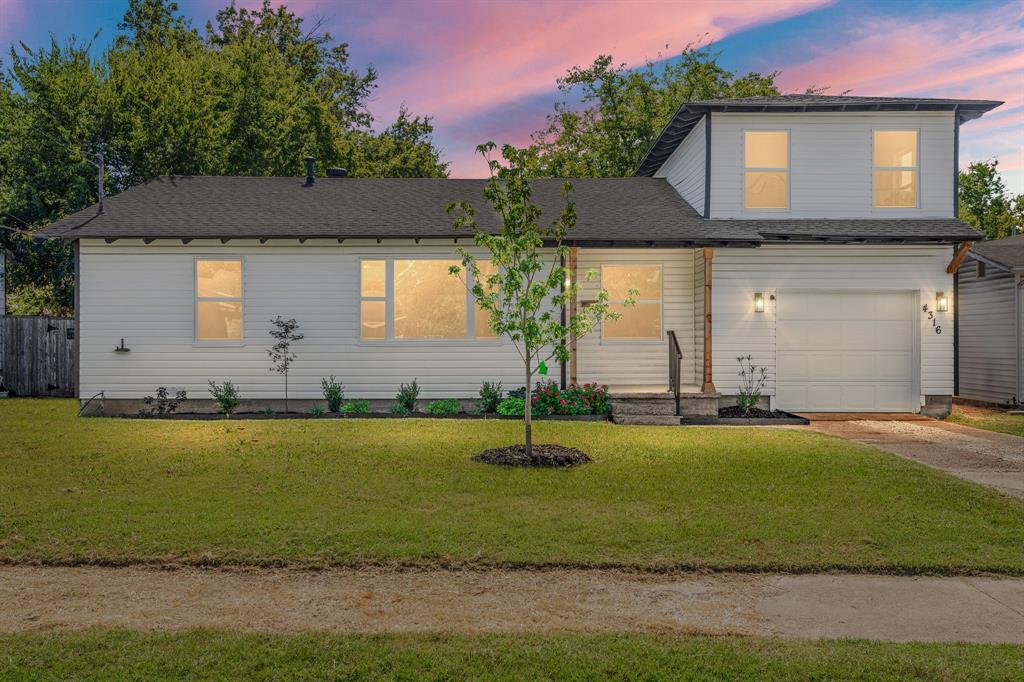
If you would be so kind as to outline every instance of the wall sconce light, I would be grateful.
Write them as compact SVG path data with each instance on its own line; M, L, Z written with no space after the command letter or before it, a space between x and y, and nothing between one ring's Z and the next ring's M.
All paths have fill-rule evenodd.
M938 312L948 312L949 304L947 295L943 292L936 292L936 308Z
M754 311L757 313L763 313L765 310L765 300L763 292L756 292L754 295Z

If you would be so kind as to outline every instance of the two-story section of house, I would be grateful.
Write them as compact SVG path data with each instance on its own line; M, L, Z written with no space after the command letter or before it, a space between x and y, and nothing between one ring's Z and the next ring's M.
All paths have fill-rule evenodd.
M788 411L948 412L953 391L953 263L979 234L956 218L959 126L1000 104L984 101L799 95L685 103L649 150L634 178L570 179L577 216L568 263L580 282L580 296L564 313L571 316L604 288L621 316L573 343L571 360L549 375L560 383L604 382L618 395L659 397L674 391L681 413L711 414L740 391L738 356L767 369L766 403ZM345 382L347 396L386 401L401 383L417 378L425 398L472 398L483 380L522 385L520 359L509 341L495 336L447 265L458 260L447 202L471 200L483 229L498 230L499 219L481 199L485 180L359 179L336 172L317 178L310 162L305 178L163 177L141 184L49 226L44 233L74 241L78 260L79 398L104 393L108 412L131 411L159 385L205 397L207 380L233 380L250 406L276 404L283 387L268 371L269 319L278 315L298 319L305 337L290 376L290 393L301 401L319 399L321 378L334 374ZM534 182L533 197L545 216L553 219L563 205L561 178Z

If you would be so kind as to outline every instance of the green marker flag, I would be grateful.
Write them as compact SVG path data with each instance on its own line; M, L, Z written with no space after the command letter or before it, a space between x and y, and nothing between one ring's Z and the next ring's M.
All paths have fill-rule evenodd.
M546 376L548 372L548 368L545 361L541 361L538 367L538 374Z

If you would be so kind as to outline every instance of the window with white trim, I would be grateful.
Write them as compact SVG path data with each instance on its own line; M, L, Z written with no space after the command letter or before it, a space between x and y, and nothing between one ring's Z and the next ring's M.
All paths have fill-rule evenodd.
M918 130L874 130L873 135L873 207L878 208L913 208L917 207L918 167Z
M609 294L609 310L620 315L619 320L605 320L602 325L602 338L606 340L662 340L662 265L603 265L602 270L602 286ZM628 299L635 301L635 305L625 305Z
M224 259L200 258L195 260L195 340L200 341L240 341L244 338L243 315L243 291L242 274L243 267L241 258Z
M786 209L789 204L789 132L785 130L744 131L744 206L748 209Z
M462 267L461 261L453 259L397 259L365 259L360 262L360 340L372 342L392 340L399 341L494 339L486 314L476 306L464 283L465 273L461 279L450 274L451 266ZM485 276L492 272L490 261L477 261L481 274Z

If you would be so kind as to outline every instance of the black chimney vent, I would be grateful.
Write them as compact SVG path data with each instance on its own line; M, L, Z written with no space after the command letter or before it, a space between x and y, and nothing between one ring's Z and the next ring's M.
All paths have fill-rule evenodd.
M327 170L327 177L336 178L342 178L347 177L348 170L344 168L334 167L328 167Z
M314 157L308 156L304 158L306 166L306 178L304 186L308 187L313 186L315 180L314 173Z

